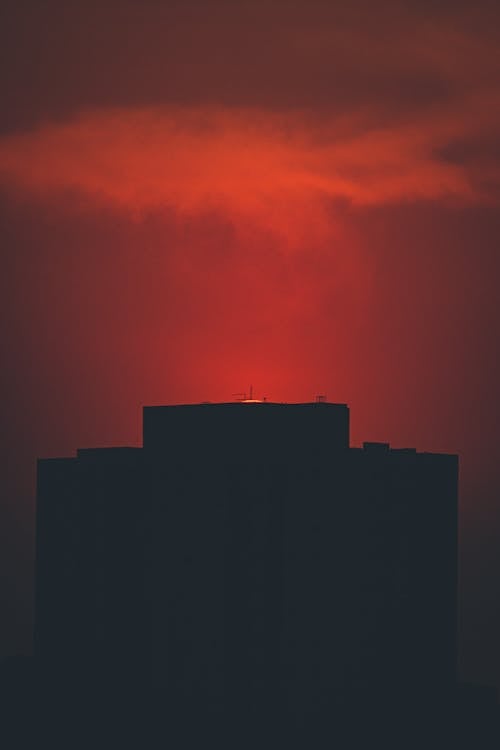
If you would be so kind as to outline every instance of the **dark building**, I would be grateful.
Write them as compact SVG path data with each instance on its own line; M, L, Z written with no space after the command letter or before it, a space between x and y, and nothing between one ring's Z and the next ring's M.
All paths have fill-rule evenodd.
M144 408L144 448L79 450L75 458L39 460L38 471L35 646L37 659L62 681L79 686L112 684L128 691L151 689L178 712L199 707L214 715L260 714L327 712L332 703L357 691L372 695L447 694L456 684L457 640L457 457L390 448L388 444L365 443L361 449L349 447L349 411L346 405L321 402L301 404L243 402Z

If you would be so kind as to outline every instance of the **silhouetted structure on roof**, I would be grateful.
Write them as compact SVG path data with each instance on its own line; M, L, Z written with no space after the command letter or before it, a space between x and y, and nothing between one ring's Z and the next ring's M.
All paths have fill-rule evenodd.
M321 402L303 404L235 403L144 408L144 448L79 450L76 458L40 460L38 470L35 646L37 659L65 684L103 686L133 694L151 690L178 715L199 711L212 716L249 717L249 712L265 723L272 716L328 716L335 704L359 705L360 695L389 696L401 706L413 704L416 696L451 696L456 685L457 637L457 456L391 449L386 443L365 443L362 448L349 448L349 411L346 405Z

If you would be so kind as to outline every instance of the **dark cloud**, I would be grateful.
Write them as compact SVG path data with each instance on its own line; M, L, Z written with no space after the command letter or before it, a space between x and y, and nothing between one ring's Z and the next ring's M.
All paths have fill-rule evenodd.
M0 38L4 59L0 81L3 97L1 125L3 131L27 127L45 119L65 117L81 109L108 106L146 106L195 103L278 108L325 107L340 112L344 107L377 106L392 117L432 104L455 93L470 68L482 82L492 65L499 74L494 61L498 38L476 9L467 9L466 5L423 10L418 3L370 3L328 4L321 2L228 3L224 2L176 2L64 3L42 2L4 4Z

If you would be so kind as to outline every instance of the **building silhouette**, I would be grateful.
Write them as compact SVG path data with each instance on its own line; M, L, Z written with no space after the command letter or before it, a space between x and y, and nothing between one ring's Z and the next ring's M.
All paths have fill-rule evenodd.
M360 448L349 447L349 407L330 403L281 404L253 402L144 407L143 448L80 449L75 457L38 461L36 561L35 654L42 672L59 684L94 695L98 691L131 696L152 696L175 716L201 715L263 727L292 719L303 728L311 717L328 722L334 706L346 717L356 714L360 706L390 705L390 711L424 711L456 705L457 623L457 456L395 449L384 443L366 443Z

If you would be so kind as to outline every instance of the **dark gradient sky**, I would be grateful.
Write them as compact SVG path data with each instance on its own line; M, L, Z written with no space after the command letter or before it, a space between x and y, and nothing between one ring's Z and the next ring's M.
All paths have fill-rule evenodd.
M500 13L495 2L427 2L233 2L6 2L0 12L0 91L0 174L2 425L0 540L1 588L0 655L29 650L31 622L35 457L70 454L79 446L139 443L142 404L227 400L250 384L272 400L310 400L318 393L351 405L353 444L372 439L425 450L457 451L461 457L461 667L464 678L500 684L500 566L499 333L498 292L500 265Z

